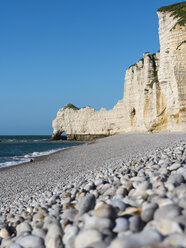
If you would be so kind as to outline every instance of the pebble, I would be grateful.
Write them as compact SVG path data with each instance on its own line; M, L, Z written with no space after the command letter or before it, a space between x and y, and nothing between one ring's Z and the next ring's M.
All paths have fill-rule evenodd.
M78 213L78 210L76 209L66 209L62 215L62 219L68 220L72 222L73 222L75 218Z
M94 215L100 217L108 218L113 219L115 219L116 215L116 209L112 206L107 204L103 204L97 208L94 212Z
M96 230L86 230L84 231L79 233L75 240L75 248L84 248L89 246L93 243L97 242L102 241L103 237L101 233Z
M96 201L95 196L93 194L90 194L86 195L87 196L81 198L78 204L79 213L82 214L83 214L94 208Z
M157 209L154 214L154 219L156 220L160 220L164 218L166 218L170 219L180 215L181 213L181 209L178 205L174 204L170 204L165 206L164 206Z
M71 248L119 248L182 247L186 247L186 189L185 185L186 181L186 144L183 143L178 146L168 147L164 149L158 149L146 156L128 161L110 165L97 171L90 171L90 174L85 177L71 180L65 185L59 184L56 188L40 193L39 191L32 195L28 194L24 196L20 194L19 199L15 198L11 203L5 201L0 203L0 243L2 248Z
M66 246L69 247L69 248L74 247L75 239L77 235L79 230L77 226L75 226L68 224L70 225L67 225L64 231L63 241Z
M129 226L130 230L134 232L138 232L142 230L144 226L144 222L142 220L140 216L132 216L129 220Z
M35 228L32 232L32 234L42 238L45 239L46 234L44 230L39 228Z
M173 235L166 237L163 243L166 245L176 247L186 247L186 235L184 234L173 234Z
M118 233L123 232L124 232L129 229L129 221L125 218L120 218L122 217L118 218L115 220L115 226L113 230L113 231Z
M112 229L114 225L114 223L111 219L107 218L86 215L85 217L84 215L84 220L85 224L84 228L87 229L96 229L101 231L103 229Z
M165 236L165 235L169 235L175 233L182 233L183 231L183 230L179 224L179 223L176 222L168 219L164 219L160 220L157 224L157 229L161 234Z
M152 220L154 215L155 210L159 207L158 206L156 203L149 203L151 204L147 204L145 207L144 209L143 207L141 214L141 218L144 222L148 222Z
M16 243L17 243L25 248L44 248L45 246L44 247L44 243L43 239L35 235L28 235L26 236L21 237L18 241L17 239Z
M7 228L5 228L5 227L1 229L0 232L0 238L5 238L10 236L10 234Z
M11 248L23 248L23 247L16 243L12 244L8 247Z
M141 232L141 233L124 236L120 238L116 238L111 244L109 247L110 248L142 248L148 246L152 246L158 244L162 239L161 235L158 232L154 231L150 230L152 231L145 231Z
M110 201L110 204L114 207L118 208L120 211L124 211L126 208L126 204L120 200L118 199L114 199Z
M31 232L32 230L32 228L30 224L26 222L24 222L22 223L18 225L17 225L16 229L18 237L22 232Z
M181 165L181 164L177 162L178 163L173 163L172 165L168 167L168 170L172 171L175 170L179 169Z

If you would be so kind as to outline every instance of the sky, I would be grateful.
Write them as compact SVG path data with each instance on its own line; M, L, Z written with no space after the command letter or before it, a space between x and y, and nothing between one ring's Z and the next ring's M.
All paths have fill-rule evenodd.
M58 110L68 103L72 103L78 107L91 106L97 110L103 107L110 110L123 96L125 71L130 65L135 63L142 58L145 51L153 53L159 50L158 23L157 8L181 1L163 0L150 1L146 0L135 0L131 1L119 0L0 0L0 135L52 135L52 121L56 116Z

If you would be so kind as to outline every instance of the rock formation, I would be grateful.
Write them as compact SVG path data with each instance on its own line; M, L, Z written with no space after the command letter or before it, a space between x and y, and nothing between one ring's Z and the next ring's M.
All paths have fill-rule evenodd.
M57 139L61 137L61 133L66 132L68 139L87 140L129 131L158 131L162 130L179 131L186 131L186 2L176 4L163 7L158 10L159 24L160 51L155 54L145 53L143 58L134 65L130 66L126 72L124 91L124 96L122 100L118 101L117 105L112 109L108 111L102 108L99 112L90 107L87 107L79 109L72 105L67 105L58 111L56 119L53 122L53 128L54 130L52 138Z

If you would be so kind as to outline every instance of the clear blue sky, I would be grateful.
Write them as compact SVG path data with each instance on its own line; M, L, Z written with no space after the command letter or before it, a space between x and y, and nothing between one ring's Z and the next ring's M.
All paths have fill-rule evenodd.
M108 109L112 108L123 95L124 78L126 69L132 64L136 63L143 55L143 53L148 51L153 53L159 50L158 25L157 9L161 6L181 1L163 0L152 1L148 0L135 0L131 1L119 0L0 0L0 7L0 131L0 135L7 134L52 134L52 121L55 117L58 109L70 102L79 107L89 105L97 109L104 107Z

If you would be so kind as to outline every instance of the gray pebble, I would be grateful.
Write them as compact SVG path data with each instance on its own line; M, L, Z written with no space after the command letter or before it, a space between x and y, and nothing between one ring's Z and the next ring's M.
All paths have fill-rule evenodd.
M98 241L98 242L93 243L90 245L85 248L107 248L108 247L107 243L106 243L102 241Z
M96 200L94 195L93 194L89 194L85 196L86 197L81 198L78 204L79 213L82 214L83 214L94 208Z
M22 223L18 225L17 226L16 228L17 234L18 237L22 232L31 232L32 230L32 228L30 224L26 222L24 222Z
M141 214L141 218L144 222L148 222L153 219L154 213L158 206L156 203L150 203L152 204L148 204L144 209L143 208Z
M76 209L66 209L62 215L62 218L66 220L69 220L73 222L75 218L78 213L78 210Z
M32 234L42 238L45 239L46 234L44 230L39 228L34 228L32 232Z
M129 226L129 221L125 218L117 218L115 221L115 226L113 230L113 231L118 233L122 232L126 232L124 231L128 230Z
M164 218L168 218L170 219L180 215L181 213L181 208L175 204L171 204L167 205L157 209L154 214L154 219L156 220L160 220Z
M140 216L134 216L130 218L129 221L129 226L130 230L134 232L138 232L142 230L144 226L144 222L142 220Z
M140 233L121 237L114 240L109 247L110 248L142 248L147 246L156 245L162 240L162 239L161 235L157 232L152 230L148 231L144 231Z
M110 201L110 204L114 207L118 208L120 211L124 211L126 208L126 204L120 200L118 199L114 199Z
M113 228L114 224L113 221L107 218L92 216L92 217L88 215L85 215L84 218L85 223L85 227L83 228L88 229L96 229L101 231L103 229L109 229Z
M13 244L8 247L11 248L22 248L24 247L16 243Z
M176 170L179 168L180 168L181 164L177 162L175 163L174 163L170 166L167 168L171 171Z
M183 234L174 234L166 237L163 243L169 247L179 247L183 248L181 247L186 247L186 237L185 233Z
M87 231L80 232L76 238L75 241L75 248L84 248L91 245L92 244L96 242L102 241L103 239L103 237L101 233L96 230L85 230Z
M22 237L18 240L17 241L18 244L26 248L44 248L44 243L43 239L35 235L29 235Z

